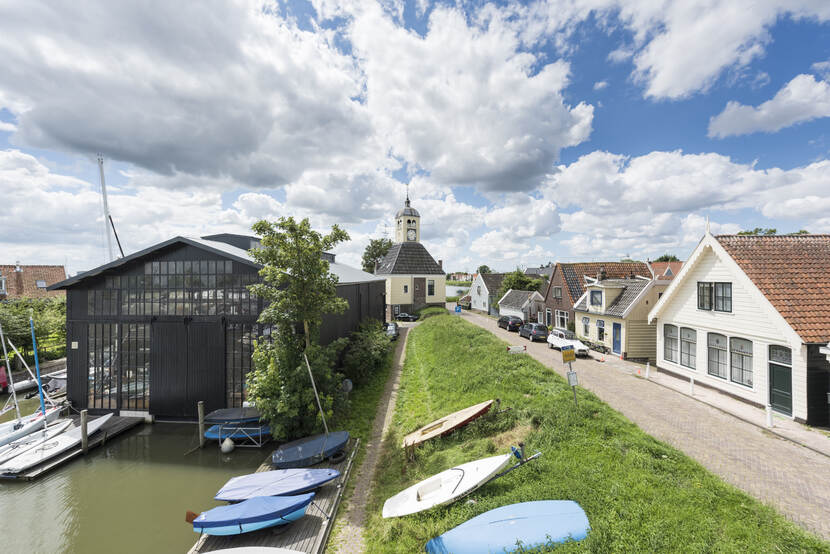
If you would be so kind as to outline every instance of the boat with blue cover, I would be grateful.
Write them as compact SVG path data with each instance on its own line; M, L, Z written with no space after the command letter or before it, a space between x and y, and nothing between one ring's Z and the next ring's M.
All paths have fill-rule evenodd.
M236 440L243 440L252 439L261 441L271 435L269 425L239 425L231 426L213 425L205 431L205 438L212 440L222 440L229 438Z
M212 425L204 433L205 438L221 442L228 438L239 442L238 446L249 446L260 447L269 440L271 433L270 427L261 421L261 414L254 407L243 407L239 408L226 408L213 411L204 417L204 422Z
M272 465L279 469L307 467L318 463L344 450L349 440L349 431L338 431L303 438L281 445L272 455Z
M234 477L227 482L218 492L214 499L220 501L237 502L258 496L269 496L294 495L314 490L340 476L340 472L334 469L303 469L295 468L260 472Z
M451 530L430 540L425 547L426 552L433 554L479 554L524 551L571 540L578 541L585 538L590 529L589 521L584 511L576 502L568 500L550 500L518 503L491 510L473 518Z
M276 496L254 497L239 503L217 507L199 514L192 522L194 532L212 535L236 535L270 527L288 524L304 516L309 505L315 496L313 492L300 495L290 496Z

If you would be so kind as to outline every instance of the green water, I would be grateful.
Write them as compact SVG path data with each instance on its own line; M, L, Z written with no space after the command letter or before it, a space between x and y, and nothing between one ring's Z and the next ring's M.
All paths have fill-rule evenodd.
M198 512L219 505L212 496L232 476L255 471L273 448L237 449L229 455L221 454L215 442L209 442L205 448L184 456L198 441L197 425L156 423L143 425L91 451L87 457L77 459L32 482L0 482L0 551L4 554L52 553L65 552L89 554L106 553L144 553L161 554L186 552L199 537L185 521L186 509Z

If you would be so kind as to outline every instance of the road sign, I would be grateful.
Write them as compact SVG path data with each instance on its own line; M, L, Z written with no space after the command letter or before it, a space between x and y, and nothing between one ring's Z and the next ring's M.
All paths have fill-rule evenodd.
M461 313L461 306L456 306L455 309L455 313Z
M568 385L574 387L578 385L578 381L577 374L575 371L571 370L567 372Z
M572 345L561 346L561 350L563 363L567 363L575 361L576 358L574 349Z

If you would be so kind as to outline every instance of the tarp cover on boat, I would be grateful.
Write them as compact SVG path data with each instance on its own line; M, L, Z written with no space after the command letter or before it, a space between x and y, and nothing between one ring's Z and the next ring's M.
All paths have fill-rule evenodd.
M227 438L238 439L259 439L270 435L270 428L267 424L259 425L246 425L232 423L234 424L214 425L207 429L205 433L205 438L213 440L223 440Z
M235 502L258 496L272 496L297 494L315 489L328 482L340 476L340 472L334 469L300 469L296 468L261 472L234 477L227 482L218 492L214 499L221 501Z
M349 439L349 433L344 430L327 434L322 434L304 438L281 445L272 455L272 463L277 468L293 468L313 465L343 450Z
M216 424L228 424L235 423L258 422L262 416L254 407L242 407L240 408L228 408L216 410L208 414L205 418L205 423Z
M281 496L255 497L240 503L217 507L202 513L193 522L193 527L207 528L268 521L291 513L309 504L314 497L314 492L295 496Z

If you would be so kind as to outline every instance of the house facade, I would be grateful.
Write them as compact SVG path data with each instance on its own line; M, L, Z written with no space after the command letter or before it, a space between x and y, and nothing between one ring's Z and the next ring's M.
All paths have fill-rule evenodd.
M446 301L446 277L440 259L437 263L420 241L420 213L412 207L407 193L405 205L395 216L395 242L376 268L375 274L385 279L386 309L386 318L392 320L398 313L412 313L428 306L444 306Z
M523 291L510 289L505 294L498 302L498 314L501 316L513 316L521 318L525 322L533 322L542 321L538 318L543 318L544 302L543 296L537 291Z
M596 280L586 285L586 291L574 307L576 317L575 334L584 342L605 347L608 351L625 359L656 362L656 326L648 322L649 311L654 307L660 295L667 287L670 282L634 276L627 279L614 279Z
M204 401L206 410L241 406L246 397L245 379L250 368L254 341L270 331L256 321L263 308L263 301L249 292L247 286L259 282L259 264L243 249L233 245L241 236L233 235L227 242L179 236L55 284L52 289L67 291L67 397L74 409L96 413L115 412L124 415L147 415L170 419L194 419L198 400ZM337 294L350 303L346 313L325 316L320 331L320 341L325 344L356 330L365 318L384 319L384 280L334 261L334 255L325 254L331 272L338 277Z
M471 309L478 310L493 315L498 315L498 293L506 274L486 273L479 273L473 281L470 290L470 305Z
M657 325L657 363L661 370L680 375L755 405L772 407L775 412L814 425L827 425L830 421L830 364L820 350L830 339L830 276L827 271L830 260L830 235L778 236L713 236L707 233L649 315L649 320Z
M12 265L0 265L0 301L22 298L39 298L60 297L64 296L64 292L59 290L48 290L50 286L67 278L64 266L56 265L23 265L18 262Z
M585 284L591 280L599 279L604 272L604 278L624 278L636 275L647 277L652 276L647 264L640 262L609 262L565 263L557 262L554 267L544 295L545 307L545 324L562 329L568 329L572 324L575 330L576 323L575 319L574 306L585 291Z

